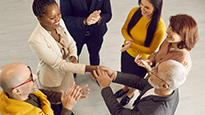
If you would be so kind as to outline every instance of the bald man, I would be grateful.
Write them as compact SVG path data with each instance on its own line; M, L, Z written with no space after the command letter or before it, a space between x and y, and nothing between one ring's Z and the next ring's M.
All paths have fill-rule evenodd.
M85 85L81 87L77 86L74 82L68 89L66 93L63 92L65 91L57 92L45 90L42 89L38 90L38 86L36 81L37 77L36 75L31 72L31 68L21 63L13 63L4 66L0 68L0 86L2 87L2 91L0 93L0 111L1 115L23 115L21 114L30 115L54 115L53 111L51 107L50 103L58 103L62 102L63 108L61 114L62 115L71 115L72 111L71 110L78 100L82 98L86 98L85 94L89 94L88 90L90 89L82 89L88 86L86 85Z

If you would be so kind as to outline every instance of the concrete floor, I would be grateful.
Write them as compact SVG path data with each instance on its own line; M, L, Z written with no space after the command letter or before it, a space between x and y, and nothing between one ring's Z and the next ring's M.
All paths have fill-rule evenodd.
M199 33L199 40L195 47L191 52L192 62L193 60L193 65L187 80L184 85L180 89L180 102L177 109L175 115L204 115L205 111L205 97L204 99L205 91L203 88L205 87L205 79L203 76L205 69L205 52L204 47L205 39L203 39L205 28L205 18L204 14L205 10L205 0L164 0L162 16L167 27L169 23L169 17L176 14L181 13L185 13L190 15L194 17L198 23ZM31 51L28 45L27 41L29 37L34 29L37 23L36 19L32 12L31 6L33 0L0 0L0 13L1 11L0 18L0 66L14 62L21 62L31 66L35 73L38 61L35 55ZM105 36L104 42L101 51L101 65L107 66L115 70L120 70L120 49L123 42L123 38L121 34L121 28L131 8L137 6L137 0L111 0L112 9L113 15L112 19L108 25L109 30ZM89 95L87 99L80 100L73 109L73 112L77 115L108 115L110 114L104 103L100 93L100 89L95 82L89 76L90 74L83 75L85 76L79 75L77 76L76 81L78 85L88 84L91 90ZM88 59L88 55L87 50L84 46L84 49L80 57L80 63L89 64ZM123 86L122 85L114 84L114 82L111 86L114 92ZM125 107L132 108L132 103L134 100L133 98L130 103ZM135 92L135 99L139 92Z

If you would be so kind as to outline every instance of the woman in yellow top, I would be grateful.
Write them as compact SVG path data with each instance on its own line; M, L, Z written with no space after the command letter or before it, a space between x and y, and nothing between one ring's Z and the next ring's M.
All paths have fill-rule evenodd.
M141 55L141 59L145 59L156 50L162 41L164 37L166 28L165 24L162 18L161 19L162 0L138 0L138 3L140 7L136 7L131 10L122 28L122 34L125 39L124 44L121 50L122 54L121 55L121 71L125 73L137 74L139 76L143 78L146 74L146 69L137 65L134 61L135 57L139 54ZM130 99L133 97L135 89L134 88L128 89L130 88L126 86L122 89L121 89L115 93L115 97L118 98L126 94L120 102L123 106L129 103Z

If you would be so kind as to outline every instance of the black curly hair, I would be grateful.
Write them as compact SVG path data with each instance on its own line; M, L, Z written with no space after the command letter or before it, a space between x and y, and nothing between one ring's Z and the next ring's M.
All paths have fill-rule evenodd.
M52 4L57 4L55 0L34 0L33 3L32 7L34 15L37 17L42 17L42 14L45 14L46 8L48 6Z

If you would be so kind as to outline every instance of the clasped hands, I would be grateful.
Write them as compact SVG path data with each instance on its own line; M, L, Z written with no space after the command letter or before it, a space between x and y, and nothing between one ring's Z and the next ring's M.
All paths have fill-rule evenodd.
M87 25L91 25L96 23L97 22L101 19L100 12L101 14L101 10L97 10L95 11L89 15L87 19L86 18L87 24Z
M96 70L93 70L93 75L91 77L96 80L97 80L101 88L102 89L109 86L111 82L115 79L117 72L107 67L99 66L97 66ZM142 56L141 55L137 55L134 61L140 66L146 68L148 72L151 71L151 64L152 64L150 60L146 59L148 60L144 60L138 59Z
M115 79L116 73L117 72L110 69L111 68L101 66L97 66L97 69L93 71L93 73L92 78L98 81L99 84L101 88L102 89L109 86L111 82Z

